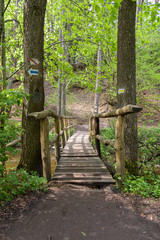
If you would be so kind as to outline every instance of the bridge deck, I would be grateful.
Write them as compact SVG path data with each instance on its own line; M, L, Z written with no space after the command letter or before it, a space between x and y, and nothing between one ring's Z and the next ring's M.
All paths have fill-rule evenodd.
M60 161L59 161L53 178L54 182L67 183L89 184L93 184L97 185L115 183L114 179L112 177L101 160L97 155L90 142L89 141L89 137L88 132L77 131L71 138L70 137L61 155Z

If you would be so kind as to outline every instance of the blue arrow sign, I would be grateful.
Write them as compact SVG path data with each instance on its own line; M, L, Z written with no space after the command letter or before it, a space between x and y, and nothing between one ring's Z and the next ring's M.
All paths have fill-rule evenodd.
M28 71L30 75L38 75L38 70L34 69L31 69Z

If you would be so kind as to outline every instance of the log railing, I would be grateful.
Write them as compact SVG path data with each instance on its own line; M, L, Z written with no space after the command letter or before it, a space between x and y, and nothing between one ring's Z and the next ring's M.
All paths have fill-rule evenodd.
M123 181L125 172L125 154L124 135L124 119L127 114L131 114L140 112L143 108L133 105L128 105L113 111L102 114L97 114L92 116L89 121L89 133L90 141L95 140L95 147L100 158L101 157L100 142L107 146L109 145L113 147L115 149L116 155L116 173L121 176L122 181ZM115 142L114 142L110 140L105 140L101 135L100 137L99 120L101 118L110 118L113 117L117 117L116 127L115 136Z
M54 136L52 140L52 144L54 144L55 148L55 157L57 162L59 161L60 157L60 145L61 145L63 149L68 139L71 135L71 128L73 128L75 133L75 129L77 125L77 119L73 117L61 116L57 115L53 110L43 110L45 111L30 113L28 116L29 119L33 119L36 121L40 121L40 136L41 150L41 154L43 169L43 176L48 180L46 181L50 181L51 177L51 166L50 157L49 136L49 124L48 117L50 117L54 118Z

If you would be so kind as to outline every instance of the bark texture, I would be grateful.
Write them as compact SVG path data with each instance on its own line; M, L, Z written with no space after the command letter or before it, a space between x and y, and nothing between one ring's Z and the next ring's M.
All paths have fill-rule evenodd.
M24 70L25 68L24 77L24 85L25 93L30 94L30 99L25 101L23 107L22 125L23 129L22 142L22 165L25 166L28 171L33 170L38 172L41 177L42 175L42 163L41 156L40 133L40 121L36 120L28 119L27 117L29 113L42 111L44 107L44 97L43 74L43 56L44 34L44 21L46 5L47 0L25 0L24 7ZM30 58L38 59L39 63L38 65L31 65ZM29 74L29 69L38 70L38 75Z
M0 38L1 36L3 31L4 21L4 0L0 0Z
M119 9L118 26L118 51L117 55L118 59L117 72L117 85L118 107L122 107L129 104L133 104L136 105L136 76L135 53L135 30L136 8L136 2L131 0L123 0ZM125 121L125 160L128 171L136 174L138 170L137 163L137 122L136 113L131 115L126 116Z

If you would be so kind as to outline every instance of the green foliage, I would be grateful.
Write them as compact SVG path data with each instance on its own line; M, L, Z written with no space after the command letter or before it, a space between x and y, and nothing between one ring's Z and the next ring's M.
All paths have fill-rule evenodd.
M146 42L147 43L139 45L139 49L137 51L137 81L138 91L151 90L156 89L157 87L160 83L160 60L159 51L160 39L159 30L154 30L156 31L148 32Z
M141 176L126 175L123 184L123 191L126 192L135 194L140 195L146 197L152 197L159 198L160 196L160 175L157 174L152 171L152 169L148 168L146 168L146 169Z
M0 171L0 202L2 206L4 203L5 202L11 201L14 197L20 196L32 191L47 191L47 186L46 179L44 178L40 178L34 173L31 175L24 170L21 169L16 171L14 170L9 171L9 172L2 175Z
M4 146L5 147L0 147L0 162L2 161L6 161L7 159L6 153L4 152L13 150L13 148L11 147L6 147L6 144L17 138L17 135L20 135L21 131L21 125L18 121L18 124L17 121L11 119L11 117L15 117L19 116L19 112L21 111L19 107L20 107L22 103L24 98L27 97L28 99L28 95L24 94L21 88L17 89L4 90L0 92L0 124L1 122L0 129L0 146ZM11 107L15 105L17 105L17 107L12 115L10 114L11 108Z
M106 146L102 144L101 145L101 151L104 158L105 159L107 159L109 163L113 164L114 166L115 162L115 153L114 149L110 146ZM109 127L102 130L101 133L102 137L106 140L110 140L114 141L115 139L115 129L113 125L113 122L109 122L111 123Z
M138 152L138 157L139 161L138 161L140 169L142 169L148 165L154 167L154 165L159 164L160 166L160 125L156 127L149 127L151 128L145 127L139 127L138 136L139 147Z
M139 176L129 175L127 174L125 177L122 188L124 192L134 193L146 197L153 197L157 198L160 197L160 174L159 176L160 168L160 126L155 127L139 127L138 136L139 147L138 150L138 164L140 172ZM115 156L113 148L109 146L105 146L101 143L101 149L103 157L109 162L113 165L115 164ZM102 136L106 139L114 141L115 137L115 132L113 126L103 129L101 132Z
M1 111L0 120L7 120L5 119L9 118L9 114L10 110L13 105L21 106L22 103L24 98L27 97L28 99L28 95L24 94L22 88L18 88L20 89L14 89L4 90L0 92L0 107ZM19 110L19 109L17 108L14 114L16 117Z
M49 133L49 140L51 143L54 136L54 129L52 129Z

